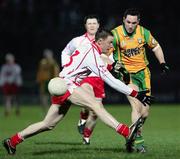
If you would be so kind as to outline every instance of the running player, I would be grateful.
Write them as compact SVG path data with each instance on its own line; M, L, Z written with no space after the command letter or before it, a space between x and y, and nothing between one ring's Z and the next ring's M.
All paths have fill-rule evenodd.
M100 23L99 17L96 15L89 15L84 18L84 24L86 31L86 33L80 36L73 38L66 46L63 50L61 54L61 62L63 68L67 63L68 63L73 52L81 45L83 45L87 43L91 43L95 41L95 35L99 27ZM97 97L100 102L105 96L104 88L104 83L102 79L98 77L94 74L93 73L83 81L82 82L82 87L88 90L90 86L94 87L95 93L96 99ZM89 114L89 110L85 108L81 108L80 116L80 120L78 122L78 130L80 134L83 134L83 131ZM88 141L87 143L89 143Z
M93 96L80 86L80 82L85 78L92 72L93 72L104 80L105 82L118 91L136 98L140 100L145 106L151 103L153 97L145 95L146 91L138 92L113 77L107 69L104 63L100 57L101 52L108 52L109 49L112 48L112 42L114 37L110 31L103 30L99 30L96 35L95 42L91 44L90 42L85 45L83 45L74 51L69 62L63 69L60 73L59 76L64 79L68 87L68 91L62 96L52 96L52 104L44 120L40 122L31 125L9 138L4 140L4 146L9 154L15 154L16 150L16 146L29 137L31 137L40 133L48 130L52 130L57 124L64 116L68 110L69 106L68 102L85 107L94 111L99 118L107 125L112 128L118 133L123 136L129 141L132 141L137 131L141 124L140 120L137 121L131 129L126 125L119 122L110 114L102 107L99 104Z
M140 19L140 14L138 10L131 8L125 11L123 19L123 24L119 26L112 30L113 35L115 36L113 43L115 50L113 55L116 63L120 63L123 67L125 71L125 76L129 76L131 78L125 78L131 80L126 82L126 83L130 82L129 85L132 88L138 91L145 90L149 90L148 96L151 94L150 75L151 77L150 72L148 66L149 63L146 56L145 46L147 45L154 53L160 64L163 73L168 72L169 68L165 62L164 55L162 49L160 45L152 35L150 31L142 26L139 25ZM141 103L134 98L127 96L132 108L131 118L133 123L135 121L142 115L144 122L148 116L149 112L149 106L144 107ZM135 147L138 152L146 152L144 145L144 140L142 136L142 130L139 130L138 134L135 141ZM127 151L133 151L132 147L127 145Z

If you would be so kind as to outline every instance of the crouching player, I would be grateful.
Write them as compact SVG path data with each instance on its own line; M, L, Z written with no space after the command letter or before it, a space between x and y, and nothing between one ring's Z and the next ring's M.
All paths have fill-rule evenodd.
M73 103L73 104L85 107L95 112L99 119L107 125L113 129L119 134L123 136L131 143L141 125L141 120L137 120L134 125L130 128L125 124L119 122L99 104L95 98L84 89L80 86L80 82L85 78L92 72L102 78L105 82L118 91L136 98L142 102L146 107L146 104L150 104L152 100L152 96L147 96L145 92L138 92L129 87L120 81L114 78L111 74L107 69L103 61L101 60L100 55L103 52L108 52L112 46L113 36L111 32L106 30L99 30L96 35L95 40L92 44L88 43L76 49L72 56L72 60L68 64L59 74L60 78L63 78L67 85L68 89L64 95L60 96L56 96L52 97L52 104L47 113L45 119L40 122L31 125L9 138L4 140L3 144L5 148L9 154L15 154L16 150L16 146L26 139L33 136L45 131L51 130L56 126L58 122L62 120L69 108L69 102Z

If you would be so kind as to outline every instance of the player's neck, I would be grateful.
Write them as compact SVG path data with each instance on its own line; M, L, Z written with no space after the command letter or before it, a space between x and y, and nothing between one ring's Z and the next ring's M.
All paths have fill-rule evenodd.
M96 35L88 34L87 32L87 35L90 40L94 40L95 36Z

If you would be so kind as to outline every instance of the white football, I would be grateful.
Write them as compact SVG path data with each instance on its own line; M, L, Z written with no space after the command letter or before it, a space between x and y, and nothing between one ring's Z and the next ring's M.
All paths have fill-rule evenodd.
M67 85L64 79L58 77L54 77L56 78L53 78L49 81L48 86L48 90L51 95L60 96L60 95L64 95L68 88L67 89Z

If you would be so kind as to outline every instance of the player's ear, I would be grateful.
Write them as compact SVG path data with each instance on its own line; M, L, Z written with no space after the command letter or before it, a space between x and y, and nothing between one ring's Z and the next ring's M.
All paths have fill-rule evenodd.
M99 29L100 25L98 22L98 27Z
M140 18L138 18L138 20L137 24L141 23L140 22Z
M123 23L125 23L125 17L123 17Z
M140 21L140 19L138 19L137 25L139 25Z
M97 41L98 44L101 44L103 39L101 38L100 37Z

